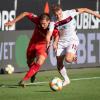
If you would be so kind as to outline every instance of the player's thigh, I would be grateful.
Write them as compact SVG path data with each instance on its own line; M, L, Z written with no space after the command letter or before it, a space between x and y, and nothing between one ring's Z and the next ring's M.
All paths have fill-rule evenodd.
M78 45L76 44L72 44L68 46L66 50L65 60L70 63L71 61L72 63L73 59L76 55Z
M36 52L35 45L36 44L33 44L28 46L26 54L28 60L29 59L30 59L34 57Z
M59 57L65 55L66 51L66 48L60 47L62 48L58 48L56 52L56 56Z
M46 46L44 45L38 45L36 51L37 61L41 66L43 64L48 55Z
M35 61L36 56L36 52L35 45L33 44L31 45L27 48L26 58L27 56L27 64L29 65L34 61Z
M48 53L47 51L46 44L44 43L40 43L42 44L38 44L36 48L36 54L37 56L42 55L46 57L47 57Z

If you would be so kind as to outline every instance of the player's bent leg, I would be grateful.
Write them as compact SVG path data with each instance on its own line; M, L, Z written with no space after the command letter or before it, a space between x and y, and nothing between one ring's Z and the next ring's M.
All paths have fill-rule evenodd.
M72 41L72 44L68 46L68 48L66 50L66 57L65 58L66 62L70 63L75 62L73 63L77 63L77 53L76 55L77 51L77 50L79 42L77 41Z
M44 56L40 55L37 59L36 63L33 63L30 68L28 72L26 74L24 78L20 81L19 85L23 87L25 87L25 83L24 85L25 81L26 81L38 72L41 66L44 62L46 58Z
M64 79L63 84L63 86L65 86L71 83L70 82L70 81L66 71L65 65L64 67L63 62L65 56L60 56L58 57L57 58L57 67L59 72Z
M39 66L43 65L44 62L46 58L44 56L40 55L37 60L36 62L39 64L41 65ZM35 77L37 73L37 71L31 78L31 82L33 83L35 79Z
M29 47L28 46L26 57L27 55L27 64L30 70L31 64L35 62L36 53L34 49L32 50L31 51ZM36 78L36 74L35 74L31 77L30 82L33 83L34 82Z
M25 87L25 81L26 81L30 78L36 73L39 71L40 67L41 66L37 63L33 63L31 66L33 67L30 67L29 71L28 71L23 79L19 82L19 86Z
M73 62L77 63L77 52L73 58Z

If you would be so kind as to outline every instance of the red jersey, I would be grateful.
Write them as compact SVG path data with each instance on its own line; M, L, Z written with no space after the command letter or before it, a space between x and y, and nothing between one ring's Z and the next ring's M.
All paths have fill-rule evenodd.
M35 28L31 39L31 43L46 43L46 38L47 32L49 29L50 28L44 29L42 29L40 24L40 20L39 17L38 17L32 13L31 13L27 16L28 18L28 19L32 21L34 24L35 22ZM55 38L58 34L58 30L56 29L54 29L53 33L52 33Z

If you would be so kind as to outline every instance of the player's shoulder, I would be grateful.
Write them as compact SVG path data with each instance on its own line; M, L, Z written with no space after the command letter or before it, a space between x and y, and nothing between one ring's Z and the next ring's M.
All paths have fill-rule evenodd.
M51 22L50 20L50 24L53 25L55 24L55 21L52 20Z
M63 12L64 14L64 15L73 17L79 14L78 10L76 9L70 9L72 10L67 10Z
M31 12L28 12L27 18L28 17L38 17L38 16Z
M28 17L27 15L28 19L37 24L39 23L39 17L33 13L29 12Z
M67 13L74 12L77 10L75 9L67 9L69 10L64 10L63 13Z
M54 21L50 21L49 28L54 28L55 26L55 22Z

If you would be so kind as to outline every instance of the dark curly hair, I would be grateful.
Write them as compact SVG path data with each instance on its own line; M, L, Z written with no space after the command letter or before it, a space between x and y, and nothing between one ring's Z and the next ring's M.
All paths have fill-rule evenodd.
M39 16L40 20L46 19L47 21L51 19L49 14L48 13L44 13Z

